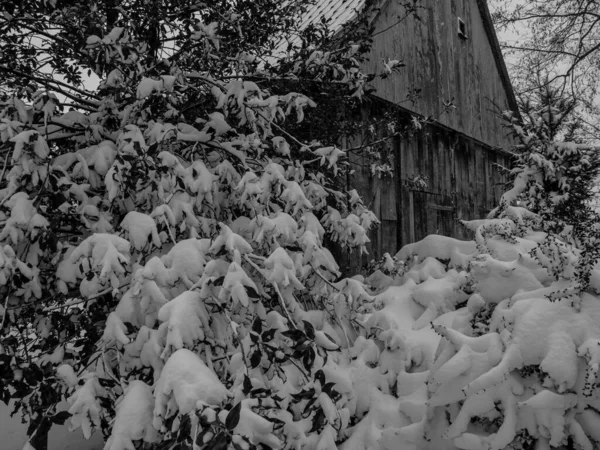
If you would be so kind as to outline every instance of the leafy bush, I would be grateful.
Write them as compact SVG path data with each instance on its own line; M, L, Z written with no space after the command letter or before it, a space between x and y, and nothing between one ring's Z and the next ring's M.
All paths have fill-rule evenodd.
M334 45L326 23L297 29L297 20L311 2L213 2L209 5L188 1L134 2L122 9L116 3L61 2L3 2L0 23L0 70L4 75L0 108L0 149L5 161L0 177L0 381L1 400L17 399L16 408L29 422L30 446L42 449L49 425L66 421L89 437L94 428L106 433L106 450L132 449L142 441L157 448L281 447L319 441L328 446L340 440L355 410L340 415L335 404L352 393L335 385L337 365L331 355L356 338L354 316L371 308L372 298L358 280L340 279L339 267L323 240L364 252L368 230L379 222L354 190L344 190L348 149L339 148L340 137L361 132L348 118L368 90L369 76L358 69L368 47L368 22L358 17L357 26ZM94 74L99 78L98 90L88 90L79 83ZM307 93L326 101L322 111ZM68 399L68 411L56 410L62 399Z
M103 9L76 2L23 3L3 2L2 43L1 70L7 74L0 114L0 138L6 159L0 178L0 294L1 298L0 387L3 402L17 398L17 407L30 421L28 449L44 447L43 438L50 424L67 422L88 437L95 428L105 433L105 450L156 449L463 449L594 448L600 444L597 381L600 335L600 274L594 265L595 216L584 209L588 183L598 164L586 146L555 143L551 105L531 113L531 123L512 125L523 146L514 172L515 182L488 219L464 223L475 233L472 242L432 235L376 262L370 277L343 278L325 240L362 251L377 220L355 191L340 188L347 150L337 145L346 123L333 106L354 104L364 93L370 76L360 73L360 57L368 47L368 34L344 35L347 40L330 48L325 26L303 30L295 48L280 48L280 35L303 4L273 2L218 2L210 5L182 2L132 3L129 13L108 2ZM76 87L80 67L93 69L101 78L100 90L89 93ZM36 57L46 53L54 69L65 77L67 87L40 72ZM60 30L27 48L21 26L42 36L48 22ZM316 92L332 106L323 112L308 94ZM57 410L60 400L67 399L68 410ZM585 221L567 210L572 204ZM281 51L279 62L267 55ZM65 112L68 101L77 107Z

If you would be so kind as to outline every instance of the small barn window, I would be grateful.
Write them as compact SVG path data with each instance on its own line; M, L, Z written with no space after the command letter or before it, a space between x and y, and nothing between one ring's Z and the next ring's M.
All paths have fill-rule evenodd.
M464 21L459 17L458 18L458 34L461 38L466 39L468 38L466 30L466 25Z

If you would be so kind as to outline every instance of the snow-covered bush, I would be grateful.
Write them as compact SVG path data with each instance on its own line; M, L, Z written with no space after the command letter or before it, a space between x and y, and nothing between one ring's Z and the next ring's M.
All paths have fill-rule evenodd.
M358 26L332 47L326 23L298 29L299 17L312 2L188 1L133 2L122 7L115 2L53 1L32 3L8 0L0 4L0 156L0 400L16 399L18 411L30 422L28 447L42 450L49 425L67 422L88 437L95 428L105 433L107 450L154 448L329 448L350 436L349 426L368 410L370 381L357 391L346 369L348 349L359 338L359 317L374 308L375 300L359 280L341 279L338 264L323 242L330 242L362 252L369 240L366 233L379 222L355 191L345 189L348 150L339 146L362 128L348 124L349 108L358 106L373 76L360 72L361 59L368 49L367 30ZM376 374L373 342L364 339L363 349L356 354L358 371ZM81 82L92 83L98 78L98 89L86 89ZM372 139L386 140L366 132L365 148ZM383 378L375 376L373 386L384 386ZM67 400L67 410L56 410L62 400ZM389 136L396 136L396 128L388 123Z
M492 214L497 216L508 206L517 204L536 214L542 230L549 233L548 239L539 250L561 265L561 258L552 255L556 250L555 236L560 235L559 240L565 240L576 246L583 253L575 270L580 284L584 288L589 281L590 271L600 256L600 252L597 243L600 238L597 214L593 209L591 201L594 196L594 187L600 174L600 158L597 146L592 145L579 136L580 121L572 114L577 103L548 86L540 89L521 101L522 115L520 119L512 114L507 114L508 123L516 141L514 150L516 158L511 172L516 181L511 189L505 193L500 204ZM553 268L553 276L557 269Z
M429 449L504 449L597 448L600 442L597 430L600 418L597 409L600 394L597 383L600 299L597 292L600 270L592 270L592 282L586 291L579 290L573 275L580 254L577 248L565 242L561 256L564 260L563 273L557 278L534 256L549 236L535 227L523 227L516 218L514 207L509 207L497 218L467 224L481 237L484 228L501 225L513 229L512 233L488 233L485 237L459 246L443 236L431 236L420 242L402 249L396 257L407 261L410 269L380 296L388 296L390 305L404 303L408 316L415 318L415 324L397 325L403 336L405 355L412 355L406 370L397 377L399 412L407 423L389 432L386 442L395 442L402 448ZM429 350L430 359L423 362L423 343L431 342Z
M384 308L365 317L377 325L375 339L400 348L407 363L399 370L384 363L381 356L377 363L382 373L392 372L397 394L388 401L397 401L397 417L405 422L387 426L374 448L495 450L508 449L594 449L600 447L600 382L598 378L600 334L600 270L597 241L600 220L585 204L592 194L590 185L598 171L597 149L586 145L559 141L560 110L550 103L535 110L529 108L526 123L511 121L518 141L513 183L488 218L462 223L475 234L473 241L462 242L446 237L432 235L419 242L405 246L394 258L388 256L366 281L385 289L374 300Z
M97 428L106 434L105 450L158 449L207 449L386 450L596 448L600 444L597 378L600 361L600 273L593 266L593 232L583 240L557 208L572 200L579 173L595 166L581 146L552 144L556 136L543 136L544 112L530 122L539 128L532 140L526 126L514 124L524 144L513 187L488 219L464 223L475 232L473 242L432 235L374 263L370 277L340 278L340 270L325 241L362 251L377 220L355 191L339 188L348 149L338 147L343 130L338 108L324 108L312 98L350 106L364 94L369 77L358 70L365 46L356 32L332 51L318 26L302 31L298 47L286 49L279 43L306 4L291 2L154 2L131 6L140 19L124 10L90 6L88 2L41 1L34 12L11 0L2 3L0 34L21 44L1 46L0 63L12 60L15 66L0 66L7 76L0 108L0 146L5 158L0 178L0 400L17 399L17 407L30 421L28 448L43 449L42 437L52 423L67 423L87 436ZM90 93L74 86L81 78L76 66L92 69L101 79L99 89ZM65 82L44 78L31 55L45 55ZM26 44L20 32L25 28L46 37ZM63 31L41 34L48 19ZM599 230L591 216L586 216L589 230ZM56 410L64 398L67 410ZM65 113L66 102L76 107Z

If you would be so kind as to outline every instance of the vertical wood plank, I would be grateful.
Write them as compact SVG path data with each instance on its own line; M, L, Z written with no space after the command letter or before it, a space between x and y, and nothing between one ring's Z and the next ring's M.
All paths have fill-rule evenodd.
M375 36L371 53L365 66L365 73L380 73L382 68L382 60L393 59L402 59L408 64L403 70L386 79L377 79L374 83L377 95L393 103L404 101L410 88L422 88L422 96L411 109L423 115L437 117L444 124L491 145L508 147L512 141L502 131L502 124L495 112L509 108L508 96L486 31L485 24L475 0L420 0L419 19L410 17L397 26L393 26L403 11L401 2L385 2L375 24L375 32L388 30ZM458 107L453 113L440 116L442 108L441 100L453 100ZM457 30L457 16L466 23L469 39L459 38Z
M396 243L399 249L404 243L403 235L402 231L404 223L402 187L402 155L405 150L404 140L400 139L396 139L394 142L394 147L396 151L394 162L395 162L395 171L394 184L396 193L395 198L395 204L397 220L396 221Z
M415 227L415 218L414 193L412 189L409 192L409 215L410 219L409 226L409 242L416 242Z

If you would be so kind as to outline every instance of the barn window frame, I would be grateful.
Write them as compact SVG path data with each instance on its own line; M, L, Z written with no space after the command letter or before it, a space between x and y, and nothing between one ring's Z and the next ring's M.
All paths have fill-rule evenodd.
M468 39L466 24L460 17L457 17L457 25L458 35L463 39Z

